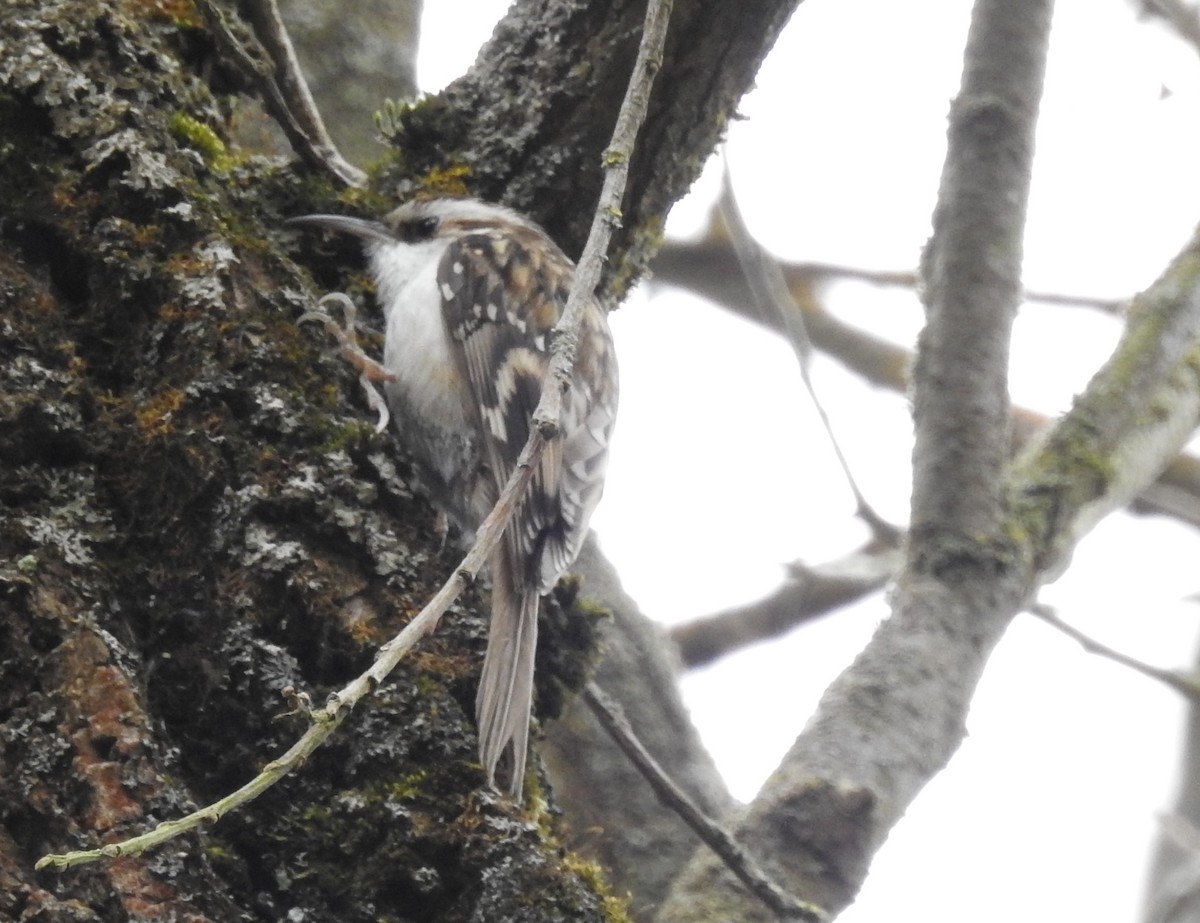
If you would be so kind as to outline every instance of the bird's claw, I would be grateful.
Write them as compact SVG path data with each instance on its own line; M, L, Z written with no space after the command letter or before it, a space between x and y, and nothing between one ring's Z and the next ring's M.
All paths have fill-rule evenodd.
M326 333L337 341L339 356L358 371L360 384L364 390L369 408L379 416L375 432L384 432L391 418L386 401L375 383L395 380L396 376L387 370L382 364L368 356L358 344L355 326L357 315L357 309L353 301L343 292L328 293L320 299L316 310L308 311L300 316L297 323L320 322ZM330 302L341 306L344 321L339 324L324 309Z

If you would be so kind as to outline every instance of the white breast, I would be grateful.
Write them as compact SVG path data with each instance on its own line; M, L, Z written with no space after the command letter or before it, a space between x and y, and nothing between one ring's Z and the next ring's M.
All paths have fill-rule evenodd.
M465 426L464 405L468 392L454 362L444 324L436 278L438 263L448 244L447 240L434 240L413 245L389 244L372 248L372 265L386 322L384 363L399 378L397 383L413 413L427 419L440 421L447 426Z
M372 243L367 250L385 319L384 365L397 379L385 386L389 405L407 447L426 470L430 492L461 521L469 523L477 516L476 477L479 470L479 446L470 389L456 362L444 323L437 281L438 264L449 243L445 238L415 243Z

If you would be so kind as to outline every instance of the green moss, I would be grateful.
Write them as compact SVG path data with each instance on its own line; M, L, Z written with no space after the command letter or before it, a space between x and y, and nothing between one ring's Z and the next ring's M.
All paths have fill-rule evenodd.
M378 437L374 422L365 418L345 418L329 422L326 438L313 450L319 454L329 454L356 448ZM321 425L319 420L317 424L320 429Z
M370 172L371 186L375 188L412 188L414 177L422 177L418 188L446 194L461 194L466 191L465 180L467 173L460 152L461 115L450 109L442 96L431 96L409 104L392 102L386 103L383 110L375 115L381 136L394 148L394 154L373 167Z
M421 697L432 697L435 695L441 696L444 691L442 682L434 676L425 672L421 672L416 675L415 684L416 694Z
M430 774L424 770L418 770L396 780L387 786L387 793L389 797L401 801L408 801L424 793Z
M469 191L466 182L470 175L470 170L465 164L451 164L446 166L437 167L427 172L421 183L423 190L433 194L452 195L468 195Z
M1097 439L1097 431L1086 408L1077 404L1071 415L1064 419L1045 443L1038 446L1017 461L1009 475L1009 492L1003 529L1006 538L1025 553L1035 555L1039 567L1052 566L1061 554L1054 542L1064 538L1060 533L1061 519L1103 495L1113 475L1112 462Z
M374 183L370 183L368 188L360 188L350 187L336 191L336 197L338 202L360 213L370 215L384 214L396 205L394 200L376 191L378 187Z
M206 848L205 851L211 861L215 863L231 863L236 861L236 854L225 845L216 843L209 843Z
M582 582L577 576L569 575L560 581L554 592L555 605L543 605L538 627L544 641L538 645L535 675L536 685L536 712L540 720L555 718L561 714L566 705L586 683L600 654L600 636L604 625L612 616L611 611L594 600L580 595Z
M643 259L658 251L664 238L664 219L660 216L654 216L630 230L626 248L611 255L609 264L612 269L612 275L605 284L603 296L607 302L618 303L623 301L631 288L641 276L640 266Z
M206 164L215 172L223 174L228 173L236 162L224 143L213 130L193 117L181 112L175 112L170 116L169 123L170 130L176 138L201 154Z
M601 899L601 911L605 919L614 923L631 923L629 912L629 896L619 896L613 893L605 877L603 869L598 863L584 858L573 852L567 852L563 859L563 866L581 879Z
M374 113L373 117L376 127L383 139L394 146L401 147L400 141L406 133L410 121L426 121L431 118L437 119L448 113L444 100L438 95L433 96L423 96L411 101L399 101L392 99L385 99L382 108Z

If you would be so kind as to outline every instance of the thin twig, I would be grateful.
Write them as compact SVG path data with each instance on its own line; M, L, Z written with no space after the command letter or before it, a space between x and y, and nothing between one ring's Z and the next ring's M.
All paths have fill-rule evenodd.
M1177 672L1153 666L1103 644L1060 619L1050 607L1042 604L1035 604L1029 608L1030 613L1077 642L1088 652L1125 666L1147 677L1162 683L1193 701L1200 701L1200 681Z
M259 775L229 795L179 819L163 822L149 832L95 849L47 855L38 860L34 868L62 869L107 858L137 855L204 824L217 821L227 813L251 801L299 766L335 732L356 705L380 685L419 640L434 631L441 617L466 586L471 584L498 542L522 499L546 445L534 430L493 510L479 527L474 544L450 578L410 623L380 648L371 667L329 697L325 706L311 712L309 729L286 753L265 766Z
M690 796L674 782L636 736L618 704L593 682L589 682L583 692L583 699L608 733L639 771L663 803L677 814L749 889L760 900L781 920L821 921L829 916L822 908L794 897L777 885L729 831L705 814Z
M628 170L638 132L645 118L654 77L661 65L672 0L652 0L647 7L642 38L631 78L619 112L611 141L602 158L605 177L586 245L578 263L567 304L553 332L549 380L558 386L545 388L533 416L533 424L548 440L556 433L561 417L561 402L571 383L582 316L598 285L613 229L620 224Z
M1033 302L1060 307L1093 309L1118 318L1123 316L1129 305L1130 297L1110 298L1034 290L1026 288L1023 292L1023 301Z
M727 271L733 242L710 224L704 235L696 240L668 240L655 255L655 273L650 283L680 284L677 277L684 273L694 276L699 268L707 268L710 272L702 274L701 285L691 285L707 295L715 294L716 300L723 301L720 288L709 281L709 288L704 288L705 282ZM804 280L815 282L841 281L862 282L877 286L916 290L920 281L916 270L878 269L818 261L780 262L781 271L790 284ZM1022 301L1062 307L1088 309L1117 317L1123 317L1131 296L1113 298L1025 288ZM740 305L722 305L740 314ZM758 318L759 324L770 319ZM716 212L720 212L720 200Z
M222 54L246 81L258 89L267 110L280 126L292 147L306 164L329 174L333 181L359 189L366 185L366 175L341 156L325 128L301 74L291 45L273 0L259 0L270 9L256 10L255 35L239 38L226 16L213 0L198 0L197 4Z
M794 562L787 566L787 577L770 595L749 603L673 625L667 635L677 646L683 667L693 670L743 648L782 635L805 623L827 615L879 591L894 578L902 560L901 541L886 543L873 539L864 546L841 558L812 565Z
M548 439L556 433L561 415L561 400L570 385L578 331L585 306L598 285L613 227L619 224L629 165L639 128L645 117L654 76L661 64L672 0L649 0L643 34L634 68L610 144L604 155L605 179L587 242L579 262L566 308L555 330L550 374L533 417L534 429ZM616 741L651 784L662 801L674 810L707 842L741 881L783 920L822 921L827 915L817 907L799 901L773 884L729 834L704 815L685 793L678 789L638 741L616 705L592 682L585 689L585 699Z
M246 6L256 34L274 66L274 80L285 103L288 112L306 138L311 140L311 155L316 156L319 164L341 181L351 186L361 188L366 186L366 174L343 158L327 129L312 96L275 0L251 0Z
M802 381L817 412L842 471L855 499L858 515L872 530L875 535L892 544L899 538L899 530L877 513L860 488L835 434L829 417L815 390L811 375L811 359L814 349L802 317L793 300L779 263L768 255L750 232L742 216L734 195L726 160L723 176L723 186L719 207L748 286L759 311L775 315L783 332L796 357Z
M1141 5L1144 12L1162 18L1175 30L1179 37L1190 45L1194 51L1200 53L1200 11L1181 0L1143 0Z

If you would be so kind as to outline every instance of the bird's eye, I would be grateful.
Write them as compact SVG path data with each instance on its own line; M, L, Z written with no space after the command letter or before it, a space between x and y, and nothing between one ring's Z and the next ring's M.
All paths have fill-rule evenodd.
M434 216L425 216L407 220L397 228L397 236L407 242L418 242L431 239L435 236L439 225L439 219Z

